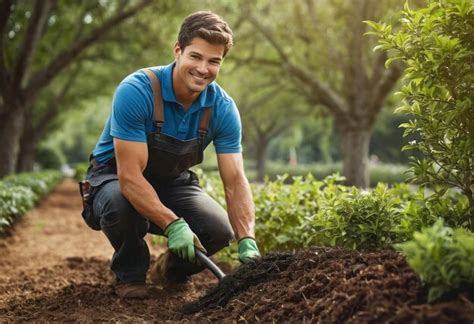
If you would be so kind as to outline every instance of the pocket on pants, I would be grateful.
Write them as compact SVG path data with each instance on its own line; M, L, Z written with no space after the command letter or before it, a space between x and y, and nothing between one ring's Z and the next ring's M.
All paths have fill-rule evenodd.
M99 217L96 217L93 212L93 202L95 195L102 186L109 182L118 180L118 176L115 174L101 174L97 175L94 175L88 178L88 180L91 184L91 188L90 195L88 203L85 207L82 212L82 216L86 224L91 228L98 231L101 230L100 221Z
M84 208L82 212L82 216L86 224L91 228L98 231L101 230L100 223L99 219L93 215L92 210L92 206L89 204Z

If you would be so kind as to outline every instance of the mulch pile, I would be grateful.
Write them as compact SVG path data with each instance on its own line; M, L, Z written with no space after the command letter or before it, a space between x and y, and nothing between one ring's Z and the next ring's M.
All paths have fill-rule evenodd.
M415 274L408 266L403 256L394 251L361 252L342 249L326 248L314 248L296 253L281 253L268 255L258 261L243 266L233 274L227 277L215 288L197 302L185 306L184 312L191 315L183 318L199 321L206 320L213 322L225 320L260 321L277 321L339 323L343 322L370 323L474 323L474 305L471 297L467 293L459 295L452 301L431 305L426 303L426 293Z

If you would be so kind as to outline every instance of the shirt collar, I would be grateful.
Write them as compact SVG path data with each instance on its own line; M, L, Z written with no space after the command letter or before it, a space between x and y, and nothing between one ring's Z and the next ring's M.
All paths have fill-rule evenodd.
M167 101L174 102L178 103L172 86L172 80L173 70L176 64L173 60L173 62L165 66L163 70L162 75L160 79L162 84L162 95L164 100ZM198 98L192 105L192 107L199 106L199 108L212 106L214 98L213 91L209 88L213 88L214 82L213 82L205 88L200 94Z

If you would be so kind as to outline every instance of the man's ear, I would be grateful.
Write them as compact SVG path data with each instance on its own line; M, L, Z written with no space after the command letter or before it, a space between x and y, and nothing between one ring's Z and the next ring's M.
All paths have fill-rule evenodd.
M178 59L181 54L181 49L178 41L177 41L174 46L174 55L175 59Z

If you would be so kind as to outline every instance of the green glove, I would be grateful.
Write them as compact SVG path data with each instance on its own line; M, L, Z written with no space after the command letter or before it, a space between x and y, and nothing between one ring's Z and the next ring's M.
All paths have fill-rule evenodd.
M238 244L239 248L238 247L239 253L239 259L241 263L247 263L253 259L253 258L260 257L260 253L255 240L252 238L248 237L240 240Z
M199 240L195 233L193 233L189 226L183 218L179 218L168 225L165 230L165 234L168 238L168 247L172 253L176 254L181 258L190 262L196 263L195 254L195 247L206 253L206 251Z

